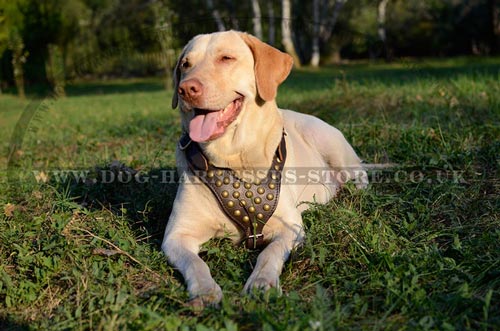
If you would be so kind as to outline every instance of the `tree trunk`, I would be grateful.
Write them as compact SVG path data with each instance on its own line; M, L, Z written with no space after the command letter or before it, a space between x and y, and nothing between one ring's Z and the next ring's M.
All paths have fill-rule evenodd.
M332 63L339 64L343 63L342 62L342 59L340 51L338 48L335 48L332 53L331 55L331 59Z
M225 31L226 29L224 23L218 10L215 8L212 0L206 0L206 3L208 8L211 12L214 19L217 25L218 30L221 31Z
M348 0L321 0L313 0L313 28L312 47L311 66L318 67L320 62L321 52L321 44L325 45L329 43L331 37L339 16L340 11ZM336 50L335 57L340 56L340 50ZM336 62L339 61L336 57Z
M493 55L494 54L499 54L500 52L500 1L498 0L490 0L490 7L492 23L492 44L491 46Z
M162 2L155 2L152 7L154 15L156 36L161 48L161 61L163 68L165 71L165 80L164 82L165 90L169 91L174 87L172 73L175 63L175 54L174 39L172 29L172 13L168 7Z
M291 55L294 61L294 66L297 67L301 66L300 60L295 50L294 43L293 43L291 26L292 22L291 17L291 4L290 0L282 0L282 20L281 24L282 30L282 43L284 47L286 52Z
M275 21L273 3L270 1L268 1L267 4L269 24L268 35L268 43L273 46L275 45Z
M263 39L262 27L261 20L261 13L260 6L258 0L253 0L251 1L252 5L252 9L254 17L252 18L253 26L254 35L261 40Z
M328 20L323 25L323 21L322 24L323 28L321 34L320 32L321 41L325 44L328 42L331 37L334 28L336 24L341 10L345 4L348 0L335 0L335 2L333 6L332 14ZM323 10L327 10L327 8L323 8Z
M386 11L389 0L381 0L378 5L377 18L378 26L378 30L377 30L379 38L381 41L383 46L383 50L384 56L386 60L389 60L389 55L386 36L386 30L385 26L386 18Z
M172 72L175 62L175 53L173 45L172 31L171 24L165 23L161 28L157 27L157 35L160 46L161 47L162 61L165 72L165 77L164 86L167 91L173 88Z
M46 71L47 79L51 84L53 88L54 93L58 97L65 97L65 74L63 56L61 50L59 46L52 44L47 45L48 51L48 57L46 65Z
M26 57L23 53L15 52L14 51L13 56L12 62L14 73L14 77L15 83L18 93L18 94L21 99L25 99L26 95L25 96L24 81L24 72L23 65L25 62Z
M12 52L12 61L14 77L16 87L20 98L25 99L24 78L24 70L23 66L27 59L28 53L24 51L24 44L18 32L12 32L8 43L8 47Z
M312 47L311 66L318 67L320 62L320 35L319 37L320 31L320 5L319 0L313 0L312 5L313 3L313 26Z
M225 1L226 5L226 9L227 9L229 13L229 17L231 24L231 28L235 30L239 30L239 21L236 15L234 14L237 12L234 5L234 1L230 0L227 0Z
M172 14L168 8L161 3L156 2L153 7L156 34L161 48L162 64L165 71L165 77L164 86L167 91L172 89L173 87L172 71L175 64L175 54L173 37L172 26L169 22L171 22Z

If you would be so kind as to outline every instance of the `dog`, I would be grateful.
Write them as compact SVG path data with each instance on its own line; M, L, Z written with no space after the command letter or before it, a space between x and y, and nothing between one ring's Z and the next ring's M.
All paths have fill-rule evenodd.
M171 107L180 109L182 128L185 133L176 150L176 165L183 179L178 189L171 214L166 227L162 248L170 264L179 270L184 277L192 306L218 305L223 296L221 288L214 280L207 265L198 255L201 245L214 237L229 237L236 243L244 241L248 248L265 247L258 256L255 267L242 290L247 293L257 290L280 289L279 277L284 264L293 249L304 240L304 231L301 214L310 204L302 202L325 203L334 196L341 185L353 179L357 187L364 188L368 183L367 176L356 153L339 130L313 116L278 108L275 100L279 85L288 77L294 62L290 56L246 33L234 31L197 35L184 48L174 69L174 94ZM300 170L310 174L312 168L315 174L327 174L331 180L323 182L305 179L293 172ZM240 191L230 191L230 187L238 187Z

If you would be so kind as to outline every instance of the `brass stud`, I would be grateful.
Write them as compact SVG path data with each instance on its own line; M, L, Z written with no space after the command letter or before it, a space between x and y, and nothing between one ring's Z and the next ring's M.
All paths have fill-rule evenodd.
M233 186L236 190L237 189L240 187L240 182L235 182L234 184L233 182Z
M258 179L253 183L256 185L260 185L261 184L261 180L259 179Z
M266 190L262 187L259 187L257 190L257 191L259 194L263 194L265 191Z
M241 211L240 210L236 210L233 212L234 216L238 217L241 216Z
M230 183L230 179L227 177L226 176L223 180L223 183L226 184L226 185Z
M217 187L221 187L222 185L222 181L221 180L217 180L215 184Z
M257 219L262 220L264 216L263 215L262 213L259 213L256 215Z
M280 168L279 165L275 165L274 168L276 171L279 171Z
M254 206L250 206L248 209L248 210L250 213L254 213L256 210Z
M270 193L269 194L268 193L266 197L267 199L268 200L273 200L274 199L274 195Z
M271 177L273 180L277 180L277 178L278 178L276 174L273 173L271 176Z
M221 194L223 198L227 198L229 196L229 192L227 191L223 191Z
M282 162L280 158L278 157L276 157L276 161L277 163L281 163Z
M244 222L249 222L250 218L248 216L244 216L243 219Z
M250 189L251 188L251 184L249 183L245 183L244 186L246 189Z
M266 205L265 203L263 207L264 211L269 211L271 208L271 206L267 204Z
M246 205L246 201L244 200L240 200L239 204L241 205L239 206L245 207Z
M268 185L270 189L275 189L276 185L273 183L271 183Z
M235 204L234 201L229 201L227 204L227 205L229 208L233 208Z
M260 204L262 201L260 197L256 197L254 200L254 201L256 204Z
M252 198L253 197L253 193L251 191L247 191L245 194L246 197L248 198Z
M219 171L218 169L216 173L217 175L218 176L222 176L223 172L223 171L219 169Z
M213 170L209 170L207 174L208 178L213 178L215 174Z
M236 192L232 192L234 193L232 194L235 199L238 199L240 197L240 193L238 191L234 191Z

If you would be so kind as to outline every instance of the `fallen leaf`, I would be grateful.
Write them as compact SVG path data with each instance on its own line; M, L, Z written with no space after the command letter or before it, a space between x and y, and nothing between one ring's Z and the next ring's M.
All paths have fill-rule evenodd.
M453 96L450 100L449 104L450 108L453 108L459 105L459 102L457 98Z
M32 196L36 199L39 200L43 198L43 194L39 191L36 191L32 192Z
M427 130L427 137L431 138L429 139L439 140L439 138L434 129L432 128L431 128Z
M48 174L43 171L36 171L35 173L34 171L35 180L39 183L46 183L48 180L49 179Z
M14 215L14 211L16 210L16 206L14 204L8 203L4 205L4 215L8 217L13 217Z

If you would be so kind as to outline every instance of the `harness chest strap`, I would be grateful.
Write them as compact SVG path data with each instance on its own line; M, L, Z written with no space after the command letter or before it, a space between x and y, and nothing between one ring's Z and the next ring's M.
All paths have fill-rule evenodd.
M188 134L184 134L179 141L179 147L185 154L190 169L212 192L217 199L222 210L232 221L245 232L245 244L248 249L256 249L264 244L264 238L262 231L266 223L274 213L278 203L281 185L281 175L286 159L286 152L285 131L276 150L271 166L264 179L253 182L246 182L236 176L231 169L214 167L203 153L198 143L191 141Z

